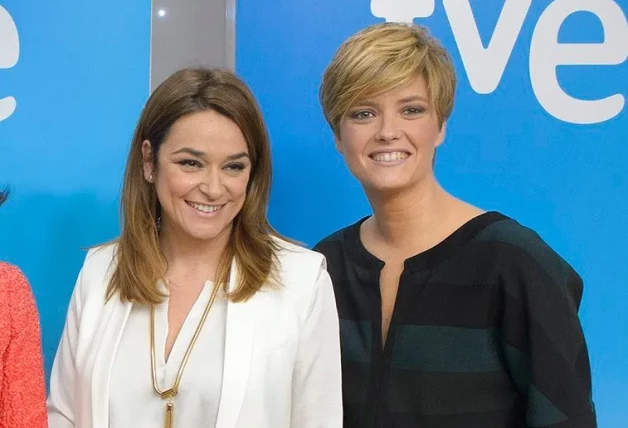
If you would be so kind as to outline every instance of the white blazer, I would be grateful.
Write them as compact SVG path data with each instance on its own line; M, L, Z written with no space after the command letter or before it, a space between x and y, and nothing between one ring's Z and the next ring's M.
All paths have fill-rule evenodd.
M330 278L327 272L324 257L317 253L280 241L279 266L282 289L263 289L245 303L228 303L223 381L216 428L342 428L341 378L338 317ZM115 244L89 250L81 270L71 300L63 333L51 372L50 394L47 401L50 428L109 428L109 387L112 365L132 305L113 298L105 303L105 293L114 265ZM236 268L232 265L230 289L235 285Z

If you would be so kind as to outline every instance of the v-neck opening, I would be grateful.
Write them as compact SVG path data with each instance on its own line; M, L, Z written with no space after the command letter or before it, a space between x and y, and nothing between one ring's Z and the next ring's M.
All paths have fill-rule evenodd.
M170 299L168 298L156 308L155 315L155 327L157 331L155 334L158 353L156 357L161 372L174 370L178 371L179 367L201 318L210 297L211 292L213 289L213 282L207 280L185 318L181 327L174 340L168 358L166 358L166 345L169 329L168 313L170 304Z
M208 281L203 286L182 323L181 330L175 339L170 357L165 361L165 344L167 336L167 315L169 304L168 293L162 303L155 305L154 344L154 373L151 367L150 350L150 305L133 304L120 339L120 346L116 353L110 378L109 403L108 409L111 426L136 426L140 428L163 425L164 402L155 392L155 385L161 392L173 387L186 351L213 291L213 283ZM215 426L222 391L226 343L227 300L220 290L186 364L176 396L176 408L173 421L174 426ZM138 416L132 408L142 408L144 416Z

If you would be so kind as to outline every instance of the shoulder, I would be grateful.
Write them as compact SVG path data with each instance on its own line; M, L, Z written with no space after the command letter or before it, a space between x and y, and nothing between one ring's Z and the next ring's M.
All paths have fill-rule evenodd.
M278 248L277 257L278 267L277 271L283 298L293 301L300 307L307 302L311 301L313 297L319 293L328 291L327 288L331 289L331 283L327 269L325 257L321 254L298 245L282 240L277 240Z
M271 298L274 304L266 306L272 311L296 314L299 319L303 320L306 315L310 313L312 307L329 296L333 295L333 290L331 280L327 270L325 257L320 253L277 238L276 243L278 247L277 254L279 288L278 293L263 293L266 299Z
M537 232L530 228L522 225L518 222L510 218L505 218L488 226L476 236L475 241L494 245L505 257L514 261L525 264L526 262L544 267L550 270L565 270L572 269L565 260L543 240Z
M276 237L275 242L278 249L276 253L280 272L284 275L315 275L321 270L326 268L326 264L325 257L319 253Z
M27 282L25 277L18 267L8 263L4 262L0 262L0 282L3 288L10 288L16 284L18 285L23 284Z
M80 270L75 292L82 298L93 293L104 294L108 285L109 279L115 268L115 261L117 246L116 242L95 247L89 249Z
M476 236L474 241L488 247L490 253L499 263L503 270L508 270L511 275L515 275L523 285L533 281L539 284L552 283L567 287L568 291L579 300L582 292L582 281L579 275L569 263L544 241L542 237L535 231L508 217L504 218L489 225Z
M344 246L347 234L359 227L359 223L355 223L335 231L326 237L322 239L314 246L314 250L317 251L324 252L328 250L332 250L335 248L340 248Z
M23 296L30 296L31 292L29 283L26 277L18 267L8 263L0 262L0 290L13 296L14 296L14 300L19 302L23 300Z
M335 231L318 242L313 248L313 250L322 253L329 260L336 262L343 259L347 253L355 250L355 244L359 238L360 225L368 217L366 217L350 225Z
M510 246L517 250L528 253L533 253L542 250L547 250L549 247L538 234L532 229L523 225L511 218L502 215L494 221L486 226L476 237L476 241L485 242L491 242L498 245L502 244L506 246Z
M88 275L95 274L99 275L104 273L111 269L116 255L117 247L117 243L110 243L90 248L88 251L83 264L82 269L84 275Z
M28 281L26 277L18 267L5 263L0 262L0 300L2 304L0 311L0 323L5 330L8 326L7 321L12 324L11 331L20 331L30 326L35 319L38 322L38 314L35 299Z

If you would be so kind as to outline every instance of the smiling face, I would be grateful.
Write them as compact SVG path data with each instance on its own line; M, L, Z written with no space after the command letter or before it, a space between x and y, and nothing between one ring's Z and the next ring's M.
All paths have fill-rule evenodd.
M415 187L433 178L433 161L435 150L443 141L446 126L439 126L438 118L429 102L428 92L424 77L417 77L407 85L388 91L369 99L360 101L348 110L340 122L336 143L338 150L342 153L351 172L361 183L365 190L372 192L394 192Z
M174 123L158 151L157 158L153 160L150 141L144 141L142 148L145 179L153 183L161 209L161 234L166 233L172 238L193 239L203 241L210 241L228 237L234 220L242 208L245 201L251 168L249 153L246 141L239 127L232 120L213 111L202 111L182 117Z

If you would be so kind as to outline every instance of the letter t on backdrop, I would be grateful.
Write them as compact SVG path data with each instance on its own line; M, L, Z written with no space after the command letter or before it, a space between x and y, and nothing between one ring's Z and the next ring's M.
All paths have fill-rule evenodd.
M379 18L383 18L388 22L399 22L412 23L414 18L423 18L431 16L434 12L435 6L434 0L371 0L371 11L372 15Z

